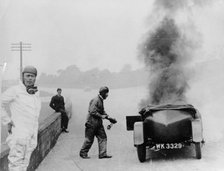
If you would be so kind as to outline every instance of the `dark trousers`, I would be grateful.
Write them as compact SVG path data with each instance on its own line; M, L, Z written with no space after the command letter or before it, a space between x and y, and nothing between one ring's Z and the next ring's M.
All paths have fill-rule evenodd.
M64 109L60 109L61 117L61 128L63 129L67 129L68 125L68 123L69 119L65 110Z
M98 141L99 153L99 157L101 157L107 155L107 138L105 130L101 119L101 121L91 122L91 124L88 120L87 123L85 125L85 139L82 147L80 151L80 155L86 156L92 145L94 141L94 137L96 136Z

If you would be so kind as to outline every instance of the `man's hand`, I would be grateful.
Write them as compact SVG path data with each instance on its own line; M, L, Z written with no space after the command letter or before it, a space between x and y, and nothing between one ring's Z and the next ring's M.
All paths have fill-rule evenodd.
M108 115L101 115L102 119L107 119L108 117Z
M8 123L8 133L11 134L12 134L12 127L15 127L14 123L12 122L14 121L12 121Z
M107 118L110 122L110 123L107 127L108 130L110 130L113 125L117 123L117 120L114 118L112 118L108 116Z

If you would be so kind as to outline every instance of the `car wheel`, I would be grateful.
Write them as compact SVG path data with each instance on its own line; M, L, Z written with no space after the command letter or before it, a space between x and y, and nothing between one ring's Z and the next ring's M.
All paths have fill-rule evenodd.
M138 158L140 162L144 162L146 159L146 146L143 144L139 145L137 145L137 150Z
M198 142L196 143L195 144L196 158L199 159L201 159L202 155L201 154L201 144L202 143Z

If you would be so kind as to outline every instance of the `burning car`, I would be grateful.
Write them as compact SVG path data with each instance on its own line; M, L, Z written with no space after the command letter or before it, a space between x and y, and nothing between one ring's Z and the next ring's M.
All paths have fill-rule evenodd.
M140 162L144 162L146 159L146 152L147 146L151 150L156 150L154 151L163 150L167 150L180 149L184 147L189 145L194 144L197 159L201 159L202 156L201 151L201 146L204 141L202 133L202 120L199 111L189 104L167 104L165 105L151 105L144 108L138 113L141 115L133 116L126 116L127 130L133 130L134 134L134 145L137 149L138 158Z

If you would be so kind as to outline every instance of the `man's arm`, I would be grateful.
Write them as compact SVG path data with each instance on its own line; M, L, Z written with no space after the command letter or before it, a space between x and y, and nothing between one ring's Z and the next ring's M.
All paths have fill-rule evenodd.
M64 97L62 95L62 102L63 106L65 106Z
M11 88L7 89L2 95L2 102L1 106L2 116L1 115L2 122L4 125L9 124L14 125L12 121L10 116L9 115L6 110L7 105L15 99L16 95L15 89Z
M93 99L90 103L89 110L90 115L95 116L95 117L105 119L106 116L108 116L100 113L99 112L98 101L94 99L94 101Z
M54 95L51 99L49 106L53 109L56 110L54 102Z

